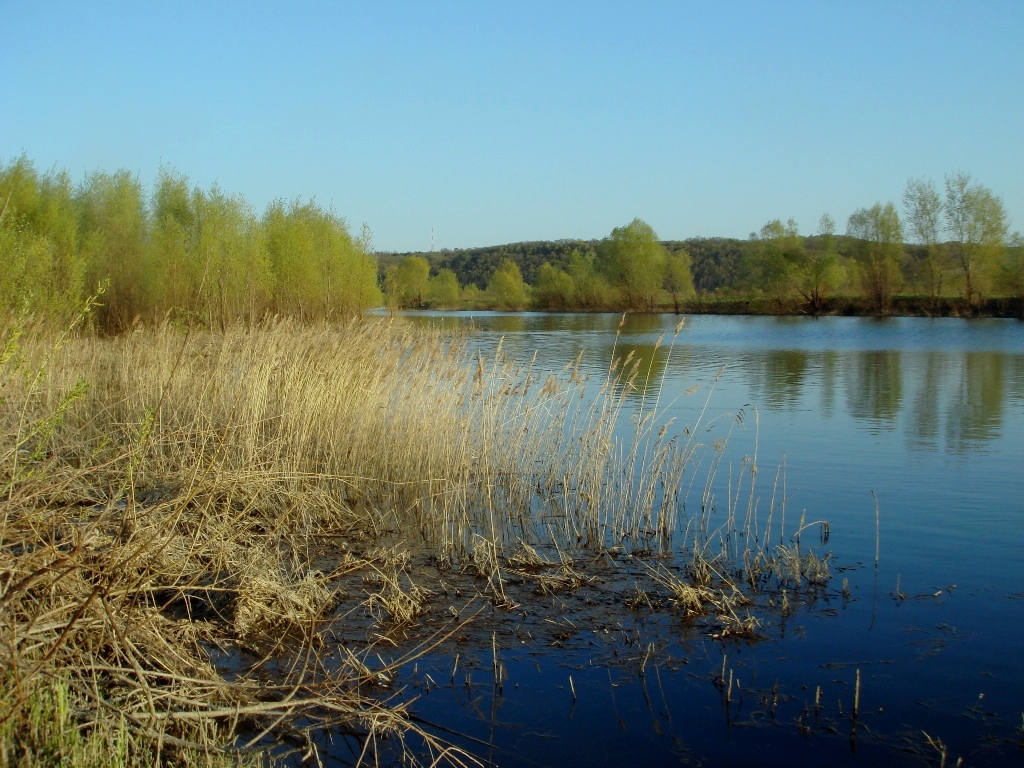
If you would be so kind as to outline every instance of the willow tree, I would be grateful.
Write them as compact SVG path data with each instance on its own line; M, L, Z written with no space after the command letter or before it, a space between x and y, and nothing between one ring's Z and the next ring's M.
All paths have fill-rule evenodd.
M451 269L441 269L436 276L430 278L427 291L428 302L431 307L442 309L450 309L458 306L460 294L460 286L456 275Z
M262 315L269 303L273 282L269 259L264 246L261 226L247 202L240 196L227 196L215 185L209 192L195 190L193 194L195 263L203 268L203 279L197 289L196 298L200 309L211 319L216 318L222 327L233 320L244 319L249 320Z
M1010 295L1016 298L1024 300L1024 235L1016 231L1009 239L1008 245L1005 249L1000 271L1000 280L1002 288ZM1024 316L1024 303L1020 309L1022 318Z
M974 291L986 288L990 277L1001 258L1008 230L1007 218L1001 199L981 184L973 183L969 174L961 172L946 176L945 183L946 196L945 211L947 230L951 240L954 261L964 280L965 296L968 306L972 306Z
M122 330L147 309L145 290L145 256L148 234L148 222L143 188L137 177L124 169L112 174L97 172L89 175L79 187L75 197L79 212L79 229L82 240L82 254L84 258L86 284L90 286L106 282L109 286L97 314L101 322L110 330Z
M534 286L536 307L546 310L566 310L574 307L576 296L576 287L572 278L569 273L552 265L548 262L544 262L541 266Z
M528 300L527 290L518 266L512 259L504 259L489 280L487 289L491 302L495 309L504 310L520 310L526 307Z
M903 207L907 233L914 241L925 247L924 268L926 287L933 300L941 294L944 273L947 267L947 262L941 243L943 203L933 181L929 179L909 179L903 197Z
M694 288L691 267L691 258L689 252L684 247L667 254L664 282L664 287L669 293L673 301L674 313L679 314L680 310L679 301L680 297L690 296L694 295Z
M625 308L635 310L649 310L654 308L663 282L666 263L666 253L649 224L635 217L628 225L616 228L598 245L597 266L619 291Z
M752 265L750 269L756 285L774 298L781 305L792 290L794 282L794 271L803 257L803 242L799 235L798 223L791 217L785 224L779 219L774 219L766 223L754 237L754 246L751 252Z
M419 308L426 304L428 295L430 278L430 266L428 260L419 256L407 256L398 264L395 286L391 289L397 292L393 298L396 305L403 308Z
M840 267L835 235L835 222L829 214L825 213L820 217L817 232L817 240L810 246L802 246L794 252L792 277L796 289L807 302L812 314L817 314L822 308L827 297L841 281L842 271Z
M73 186L66 171L54 171L40 175L27 157L23 156L7 165L0 165L0 291L0 306L28 305L30 309L62 320L80 311L84 297L84 263L79 248L78 225Z
M892 202L884 204L876 203L870 208L859 208L848 218L847 235L856 240L854 256L860 268L863 288L873 306L881 312L887 311L891 304L893 294L901 279L900 264L903 253L903 231L898 212Z
M147 291L153 313L161 317L169 314L188 315L195 311L194 302L203 274L194 245L194 228L195 218L192 195L187 177L164 165L159 171L151 198L151 234L146 262Z
M611 303L611 290L606 279L595 267L595 255L593 251L582 252L574 249L569 256L566 272L573 283L574 293L572 304L574 308L599 309L607 308Z
M287 205L279 200L270 204L262 220L267 249L274 278L274 301L278 311L297 314L304 317L321 317L354 315L381 302L375 257L352 239L345 221L313 201L303 203L297 200Z

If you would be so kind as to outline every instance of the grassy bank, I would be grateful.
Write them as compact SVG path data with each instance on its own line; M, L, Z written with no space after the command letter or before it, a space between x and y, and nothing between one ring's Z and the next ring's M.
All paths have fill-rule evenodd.
M508 571L533 574L539 589L571 589L583 579L571 559L582 551L643 558L675 551L688 563L683 574L646 566L650 590L660 590L688 615L706 615L722 633L754 632L748 594L784 585L813 587L828 580L827 566L798 546L771 546L773 501L759 530L755 492L756 456L744 466L735 495L715 520L711 486L722 452L661 429L661 383L648 382L640 410L626 412L627 394L648 374L628 359L611 363L608 384L592 384L578 363L554 374L502 358L470 357L461 340L388 320L306 325L283 322L213 334L164 326L107 338L34 329L24 320L3 326L0 377L0 725L4 737L0 765L88 764L104 750L126 763L218 764L250 760L262 749L313 757L318 733L348 733L368 750L381 738L414 736L429 759L466 760L418 725L381 683L390 675L376 663L376 639L327 660L324 629L344 620L345 579L356 573L369 585L356 603L381 629L416 622L428 606L427 592L410 581L405 551L428 551L438 573L457 571L480 577L480 598L504 606ZM682 500L703 461L693 515L684 519ZM388 664L402 664L418 651L413 647ZM631 416L627 438L615 430Z

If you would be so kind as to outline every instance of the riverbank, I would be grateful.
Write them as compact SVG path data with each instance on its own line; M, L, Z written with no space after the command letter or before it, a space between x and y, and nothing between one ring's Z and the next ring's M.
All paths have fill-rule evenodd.
M1017 297L983 297L974 301L969 308L961 296L946 296L896 295L892 299L891 305L883 311L863 303L858 297L840 296L823 298L816 310L805 300L788 297L781 300L764 296L756 297L719 297L693 296L682 298L676 303L663 301L647 312L652 314L777 316L928 317L998 318L1024 319L1024 299ZM474 299L444 307L456 311L488 311L496 308L485 299ZM577 312L582 313L623 311L621 307L610 306L598 308L576 308L538 307L539 311ZM629 310L631 314L645 314L639 310Z

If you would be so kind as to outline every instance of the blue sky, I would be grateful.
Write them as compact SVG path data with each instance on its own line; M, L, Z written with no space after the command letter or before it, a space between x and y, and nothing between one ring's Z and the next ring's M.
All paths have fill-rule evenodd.
M1002 197L1015 230L1024 228L1024 2L668 2L664 3L546 2L198 3L0 2L0 161L25 153L42 169L65 167L78 180L91 170L130 169L149 185L164 162L199 184L242 194L260 211L272 198L315 197L358 226L368 222L380 250L427 250L433 237L438 249L541 239L601 237L639 215L665 239L718 235L744 237L770 219L794 217L808 234L827 210L841 225L856 207L900 198L908 178L965 170Z

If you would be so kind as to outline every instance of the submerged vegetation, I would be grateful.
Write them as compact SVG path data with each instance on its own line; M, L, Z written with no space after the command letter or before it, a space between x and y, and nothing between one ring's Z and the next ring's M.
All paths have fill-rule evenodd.
M585 562L595 555L630 565L637 577L622 602L636 607L637 594L668 601L717 637L760 632L758 596L813 594L828 581L827 563L782 534L778 506L759 511L755 456L720 510L712 484L724 447L668 434L662 422L660 384L630 358L614 362L608 384L594 385L578 365L551 375L497 356L470 358L460 340L384 319L336 324L285 321L201 331L164 324L112 337L68 332L58 337L24 319L3 326L0 476L0 659L5 766L75 759L87 766L98 741L133 765L170 759L186 765L249 759L253 750L313 755L324 731L350 735L367 750L387 737L417 739L416 753L456 763L469 760L419 725L387 687L399 666L464 626L477 602L503 610L516 605L515 583L545 594L577 590L591 579ZM408 567L413 552L427 552L436 581L464 574L478 585L442 622L441 588ZM379 652L434 612L431 635L385 662ZM363 641L339 646L329 639L364 625ZM668 570L655 558L672 552L684 570ZM639 412L626 407L642 384ZM49 722L47 734L29 723Z

